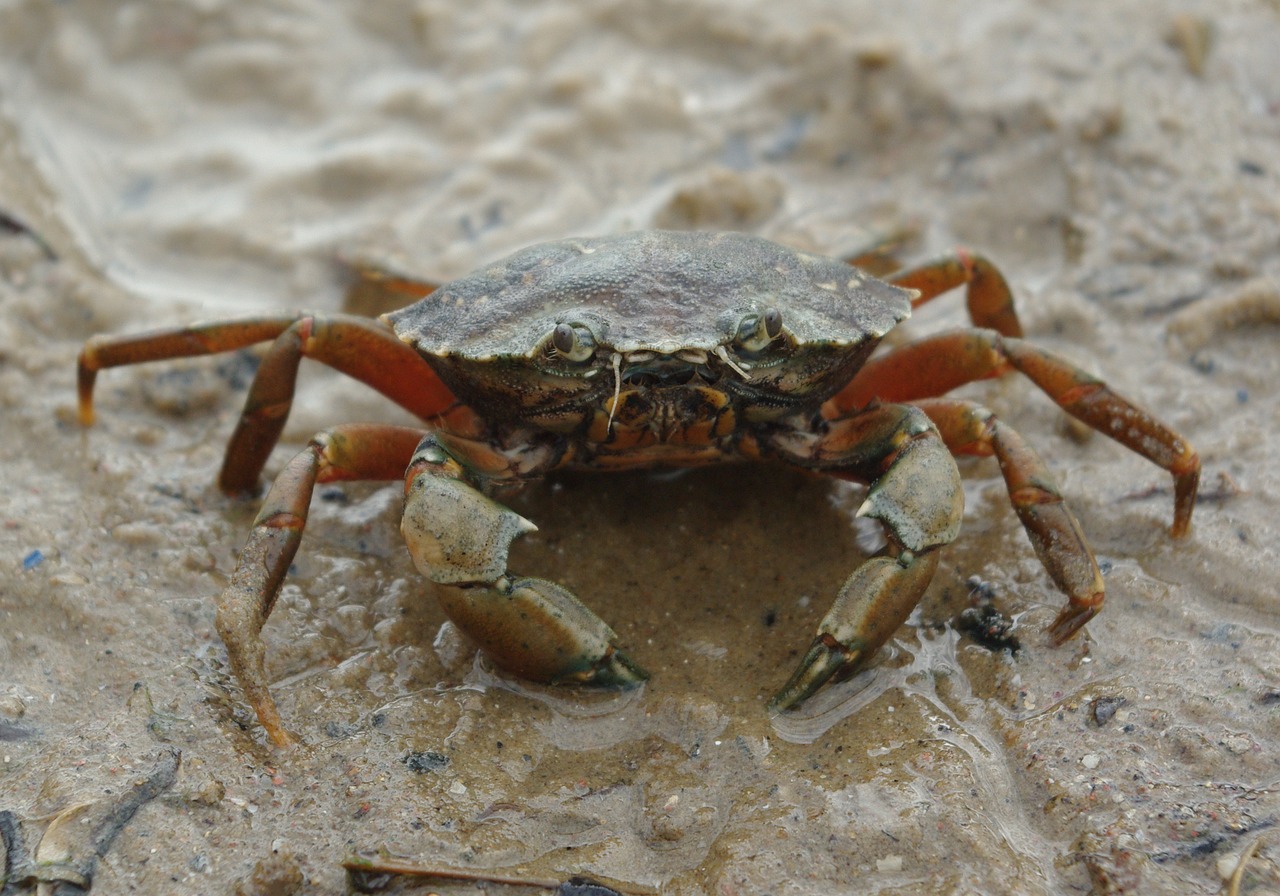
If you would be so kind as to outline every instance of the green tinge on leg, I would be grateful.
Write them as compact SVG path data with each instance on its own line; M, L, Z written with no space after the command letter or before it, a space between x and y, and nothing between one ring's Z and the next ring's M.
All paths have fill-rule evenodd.
M769 703L770 711L786 710L806 700L840 671L855 671L874 655L908 617L930 582L938 563L937 551L924 554L902 553L899 557L879 556L866 561L847 580L831 609L818 628L818 634L793 675Z
M794 707L805 701L841 670L858 662L865 653L859 648L842 645L829 637L820 635L816 638L797 668L785 685L771 699L768 706L770 712L778 712Z
M617 688L634 687L647 679L647 674L616 646L617 636L609 626L565 588L545 579L502 577L494 586L440 587L438 596L447 615L500 667L527 680L549 683L570 683Z

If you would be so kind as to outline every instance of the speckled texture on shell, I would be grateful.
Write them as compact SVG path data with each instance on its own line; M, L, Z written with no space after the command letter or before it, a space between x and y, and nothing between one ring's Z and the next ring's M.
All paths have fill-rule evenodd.
M620 352L642 350L711 349L732 340L742 316L776 306L781 311L785 327L799 343L845 345L880 337L910 314L909 292L868 277L838 260L798 252L765 239L742 233L645 231L603 237L549 242L529 247L444 286L420 302L387 316L399 335L426 355L459 355L480 360L507 355L530 355L559 322L586 322L600 343Z

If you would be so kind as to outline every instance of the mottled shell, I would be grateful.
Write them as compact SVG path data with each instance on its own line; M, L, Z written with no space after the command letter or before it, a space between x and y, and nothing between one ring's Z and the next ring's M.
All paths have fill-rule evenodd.
M744 315L777 308L796 345L845 346L877 339L910 314L910 292L873 279L837 260L800 252L758 237L739 233L644 231L610 236L549 242L529 247L444 286L422 300L386 317L400 337L425 355L475 360L532 357L558 323L587 323L600 345L621 353L648 350L670 353L680 349L711 349L731 342Z

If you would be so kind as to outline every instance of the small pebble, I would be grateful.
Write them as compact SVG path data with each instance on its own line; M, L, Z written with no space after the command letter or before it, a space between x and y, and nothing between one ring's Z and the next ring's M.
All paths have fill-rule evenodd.
M25 703L20 697L11 694L0 696L0 716L13 720L22 718L25 714Z
M1240 734L1227 736L1224 742L1227 749L1234 754L1242 754L1250 751L1253 747L1253 742L1248 736Z
M877 871L881 873L894 873L903 871L904 862L903 857L899 855L889 855L881 859L877 859L876 864Z
M1110 721L1114 716L1119 708L1125 704L1125 698L1116 696L1101 696L1092 701L1091 705L1092 713L1095 723L1100 727Z
M1081 764L1087 769L1096 769L1100 763L1100 758L1099 754L1094 753L1084 754L1081 760Z
M1218 874L1222 880L1227 881L1232 878L1239 863L1240 859L1239 855L1232 853L1220 857L1217 861L1216 866Z
M440 771L449 765L449 757L445 754L434 751L414 751L405 755L402 760L411 772L422 773Z
M220 803L225 796L225 784L210 775L199 787L189 793L188 798L190 802L207 806L214 806Z
M79 573L71 572L64 573L59 573L50 577L50 583L58 585L79 586L88 584L88 579Z
M236 882L232 892L237 896L293 896L301 891L307 882L298 861L291 853L280 854L274 853L256 864L247 879Z
M1182 13L1175 16L1171 22L1167 36L1168 43L1183 54L1184 60L1190 73L1198 77L1203 75L1214 34L1212 23L1203 18L1186 13Z

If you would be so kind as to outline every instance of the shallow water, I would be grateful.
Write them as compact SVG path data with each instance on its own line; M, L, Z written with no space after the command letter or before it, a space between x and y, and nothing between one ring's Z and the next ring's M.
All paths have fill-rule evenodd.
M1277 568L1280 196L1280 25L1274 5L1114 3L1103 9L1016 3L884 5L812 2L788 4L581 4L9 4L0 11L0 204L56 248L56 262L25 236L0 233L0 468L7 496L0 533L0 806L23 817L33 841L53 813L121 790L172 744L184 753L177 785L126 825L99 867L95 892L254 892L253 866L299 872L311 892L342 892L341 857L377 848L419 860L560 879L579 873L680 894L865 892L1022 892L1218 892L1242 850L1261 837L1241 892L1275 890L1280 736ZM654 679L639 693L600 696L523 685L494 674L445 621L400 546L398 486L325 490L266 634L275 695L306 747L273 752L243 703L213 628L213 605L255 512L211 485L252 364L223 358L102 373L96 427L85 433L72 420L74 355L87 335L283 306L343 307L345 262L371 261L445 279L536 240L649 226L747 229L807 248L840 253L874 231L908 231L907 255L980 245L1010 274L1030 337L1096 371L1186 434L1205 460L1204 494L1187 541L1168 539L1171 498L1164 474L1099 437L1083 438L1028 383L1012 379L969 389L1041 449L1106 568L1108 605L1080 639L1053 649L1042 634L1061 603L1020 530L991 461L966 461L966 522L923 602L872 671L830 689L798 714L772 720L765 710L844 578L875 542L853 519L858 490L773 468L566 477L519 495L513 506L540 526L513 554L513 568L562 580L600 612ZM337 421L402 418L355 384L309 369L272 473L302 440ZM1019 654L994 653L956 630L976 575L1017 627ZM964 322L961 301L941 299L905 328L909 336ZM1213 35L1199 76L1175 38L1201 16Z

